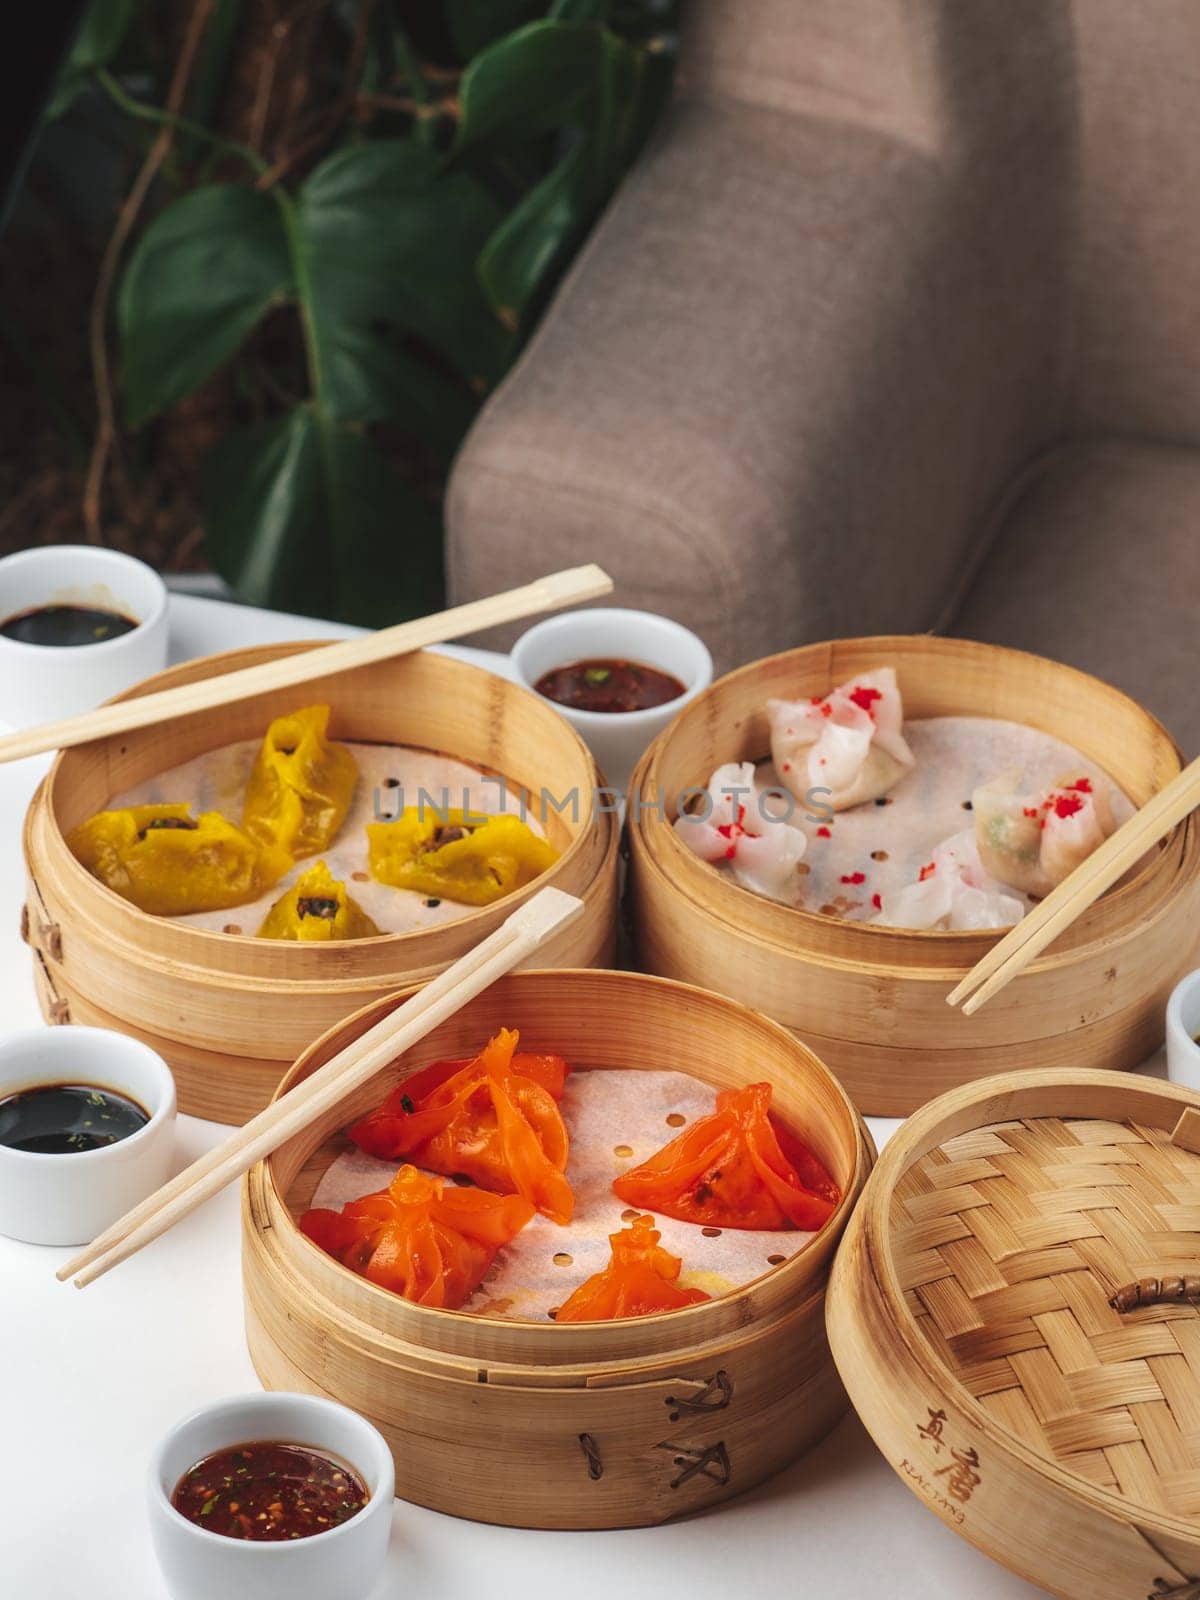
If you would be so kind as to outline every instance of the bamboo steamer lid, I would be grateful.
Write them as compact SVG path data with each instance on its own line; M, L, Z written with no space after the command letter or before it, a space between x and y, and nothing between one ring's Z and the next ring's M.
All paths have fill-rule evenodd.
M598 1528L652 1524L720 1502L781 1468L826 1434L847 1407L825 1333L824 1300L833 1251L874 1158L870 1137L841 1087L813 1053L770 1020L718 995L630 972L558 970L516 973L500 981L247 1175L243 1207L243 1273L249 1351L263 1385L335 1397L373 1420L393 1449L400 1497L458 1516L523 1527ZM516 1026L529 1046L562 1051L573 1072L605 1067L644 1072L675 1064L718 1089L766 1079L774 1085L773 1105L788 1126L805 1138L842 1188L843 1198L829 1224L798 1252L722 1297L673 1312L609 1322L510 1321L415 1305L350 1272L307 1239L296 1226L328 1164L348 1146L342 1131L413 1071L439 1057L471 1054L500 1026ZM398 1003L394 996L349 1018L306 1052L280 1087L284 1093Z
M1082 1051L1099 1067L1136 1066L1162 1039L1162 1010L1171 987L1194 962L1200 935L1200 831L1194 818L1177 829L975 1017L951 1011L944 1003L949 991L1000 936L996 932L907 930L845 920L783 905L746 890L689 850L673 829L680 796L706 785L714 769L729 761L760 761L770 750L765 700L827 693L832 686L879 665L895 665L909 719L961 715L1022 721L1072 745L1141 805L1182 769L1179 751L1158 721L1125 694L1073 668L1021 652L952 638L892 636L817 643L750 664L722 678L686 707L649 748L633 779L629 812L630 876L638 959L642 968L734 995L778 1020L814 1046L867 1114L903 1115L958 1084L1017 1067L1070 1064Z
M997 1076L945 1094L912 1117L886 1147L843 1238L832 1277L826 1313L832 1349L853 1404L897 1474L946 1524L1014 1573L1068 1600L1128 1600L1169 1595L1194 1600L1200 1571L1200 1116L1196 1096L1170 1085L1088 1069ZM1138 1289L1111 1303L1118 1290L1139 1280Z

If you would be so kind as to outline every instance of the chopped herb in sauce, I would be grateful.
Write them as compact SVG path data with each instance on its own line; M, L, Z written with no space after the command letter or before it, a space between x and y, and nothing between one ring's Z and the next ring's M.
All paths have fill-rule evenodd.
M131 1098L118 1091L96 1085L59 1083L35 1085L0 1099L0 1145L34 1154L67 1154L88 1151L112 1145L140 1130L149 1120L149 1113Z
M234 1446L205 1457L181 1477L171 1496L172 1503L180 1514L210 1532L252 1541L281 1541L318 1535L340 1525L365 1507L370 1496L362 1480L350 1466L309 1447L278 1441L255 1441Z

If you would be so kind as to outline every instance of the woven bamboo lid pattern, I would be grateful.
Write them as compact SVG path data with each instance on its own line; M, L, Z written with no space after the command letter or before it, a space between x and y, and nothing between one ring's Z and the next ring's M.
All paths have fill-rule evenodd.
M1096 1071L1038 1072L990 1079L945 1095L912 1118L886 1149L848 1231L833 1275L828 1316L834 1354L853 1401L876 1441L908 1486L950 1525L1008 1567L1052 1592L1087 1600L1200 1595L1200 1114L1182 1089Z
M914 1165L898 1186L891 1209L900 1279L922 1337L991 1415L1047 1458L1142 1505L1186 1516L1200 1515L1200 1317L1186 1302L1151 1305L1123 1314L1108 1303L1116 1288L1130 1281L1200 1268L1200 1156L1174 1146L1164 1130L1098 1120L1039 1118L988 1126L950 1140Z

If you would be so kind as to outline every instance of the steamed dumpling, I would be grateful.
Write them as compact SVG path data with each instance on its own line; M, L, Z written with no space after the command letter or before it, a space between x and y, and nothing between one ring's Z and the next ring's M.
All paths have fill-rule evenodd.
M476 906L489 905L533 881L556 862L559 852L518 816L508 813L476 816L459 808L408 807L394 819L367 824L370 872L378 881L396 887Z
M1021 772L1009 771L974 791L972 799L976 842L983 867L1001 881L1032 896L1043 898L1112 833L1115 827L1108 784L1077 774L1058 779L1047 792L1031 796L1020 792Z
M67 842L74 855L89 872L116 893L146 913L170 917L231 908L254 900L274 878L257 843L218 812L206 812L195 818L188 803L159 803L109 810L95 814L70 832Z
M320 860L299 876L294 884L275 902L258 930L257 937L302 942L332 942L377 936L381 931L353 898L346 893L345 883L334 878L324 860Z
M882 667L854 678L825 696L803 701L767 700L772 756L780 780L798 799L805 800L812 790L823 791L836 812L885 795L914 763L913 753L902 735L903 706L894 668Z
M294 861L327 849L339 831L350 805L358 779L357 761L349 748L326 737L331 707L316 704L279 716L270 723L247 781L243 812L243 828L261 847L265 859L272 862L276 878L283 875Z
M753 763L728 763L714 771L699 810L695 815L681 813L675 823L676 832L692 851L711 864L724 865L739 884L765 896L794 905L799 898L800 879L797 868L805 853L808 840L802 830L783 819L764 816Z
M946 839L935 848L929 862L922 867L917 880L884 897L878 914L872 919L875 923L893 927L926 930L974 930L1007 927L1016 923L1024 914L1026 902L1007 891L1006 886L989 875L980 859L972 830L965 830Z

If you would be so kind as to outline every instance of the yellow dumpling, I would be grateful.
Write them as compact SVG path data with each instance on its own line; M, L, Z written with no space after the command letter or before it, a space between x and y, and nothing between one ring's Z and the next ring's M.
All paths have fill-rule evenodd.
M516 815L506 814L482 818L452 808L445 811L414 807L404 810L395 820L367 825L370 870L375 878L390 885L475 906L488 905L531 881L558 860L558 852Z
M320 861L300 875L292 887L275 902L258 931L257 937L306 942L322 942L363 938L377 935L380 931L374 922L346 892L345 884L333 878L325 862Z
M106 886L145 912L166 916L218 910L244 904L256 898L273 879L265 870L257 843L216 811L193 817L188 804L154 804L101 812L76 827L68 837L69 846L80 863Z
M260 845L277 878L296 860L326 849L337 834L349 808L358 777L357 762L348 747L325 738L331 708L317 704L280 716L270 724L249 777L244 798L243 827Z

